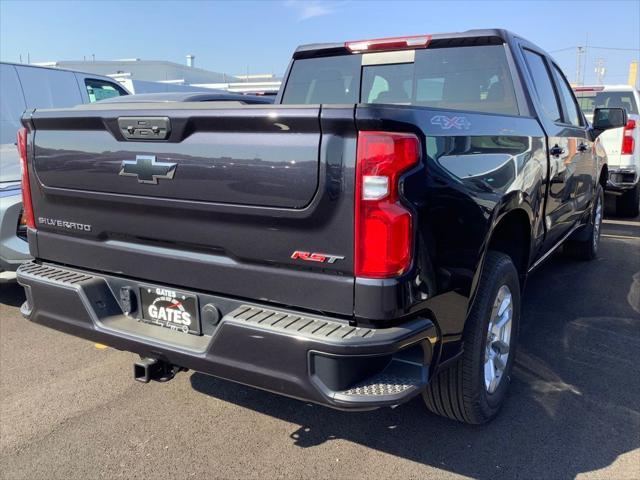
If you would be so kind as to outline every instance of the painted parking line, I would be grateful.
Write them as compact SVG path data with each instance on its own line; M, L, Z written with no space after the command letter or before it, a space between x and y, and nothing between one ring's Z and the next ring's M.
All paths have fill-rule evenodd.
M618 225L633 226L640 227L640 221L622 220L618 220L607 219L603 220L604 225L605 224Z
M619 235L607 234L601 234L602 237L627 240L640 240L640 237L634 236Z

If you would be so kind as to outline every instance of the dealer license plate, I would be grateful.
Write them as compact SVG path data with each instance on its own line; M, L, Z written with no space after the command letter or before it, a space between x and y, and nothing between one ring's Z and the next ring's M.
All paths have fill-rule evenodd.
M142 321L161 326L176 331L193 334L201 335L201 327L198 312L198 303L195 295L166 288L156 287L140 287L140 295L142 310Z

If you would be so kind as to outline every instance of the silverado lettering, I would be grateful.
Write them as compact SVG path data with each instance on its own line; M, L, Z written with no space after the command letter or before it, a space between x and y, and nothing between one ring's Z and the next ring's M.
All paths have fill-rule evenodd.
M91 225L72 222L56 219L49 218L39 217L37 223L61 228L91 232Z

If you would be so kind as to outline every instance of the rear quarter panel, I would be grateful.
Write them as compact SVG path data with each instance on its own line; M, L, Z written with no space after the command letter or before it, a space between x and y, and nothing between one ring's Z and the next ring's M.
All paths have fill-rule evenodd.
M356 110L358 130L388 130L414 132L422 141L422 167L405 174L402 187L404 198L415 215L415 254L412 268L400 279L378 280L356 279L355 298L355 316L370 317L382 314L383 318L390 319L420 311L428 311L436 320L445 341L459 339L472 300L485 252L494 227L504 215L516 209L524 210L532 226L532 242L526 246L532 258L544 238L543 214L548 164L544 134L536 119L525 117L503 116L409 107L366 106ZM387 293L379 295L380 288Z

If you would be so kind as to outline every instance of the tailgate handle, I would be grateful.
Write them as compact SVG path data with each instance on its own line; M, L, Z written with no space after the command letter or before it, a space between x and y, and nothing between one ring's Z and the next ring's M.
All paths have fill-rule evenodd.
M121 132L125 139L130 140L167 140L171 130L170 119L167 117L120 117L118 120L118 125Z

